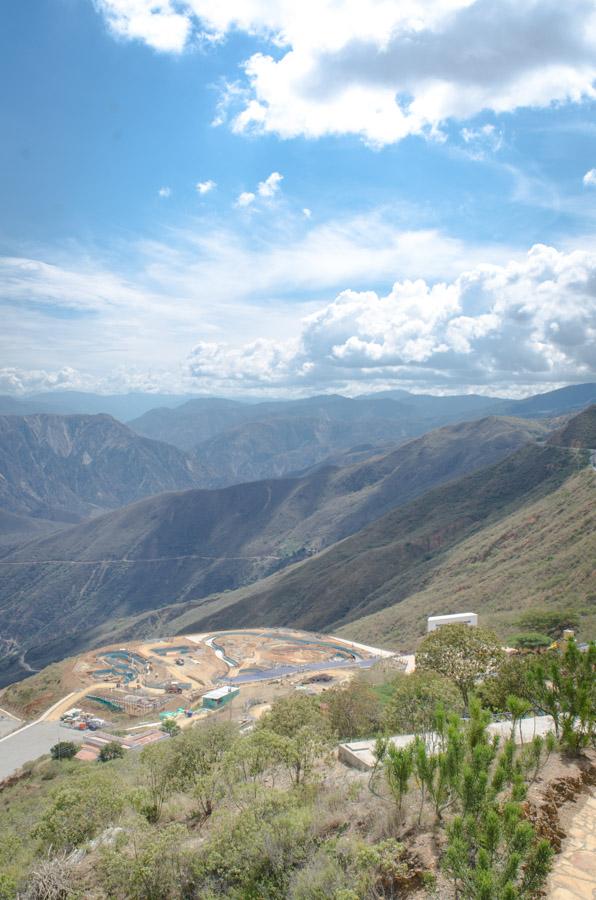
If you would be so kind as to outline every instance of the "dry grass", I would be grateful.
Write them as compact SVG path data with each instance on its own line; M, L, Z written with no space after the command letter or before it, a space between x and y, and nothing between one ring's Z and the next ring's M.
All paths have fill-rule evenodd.
M480 613L483 624L497 629L505 637L518 630L516 620L520 613L533 606L550 607L574 607L580 614L579 639L588 639L596 635L596 590L594 578L594 561L596 557L596 474L586 469L569 479L556 491L472 536L447 553L424 590L412 594L398 604L345 626L337 632L343 636L402 649L413 648L425 631L427 615L471 610Z

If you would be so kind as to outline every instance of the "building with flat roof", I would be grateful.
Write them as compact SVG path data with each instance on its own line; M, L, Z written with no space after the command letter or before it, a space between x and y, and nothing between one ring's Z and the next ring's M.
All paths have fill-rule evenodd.
M478 616L474 613L469 612L467 613L461 613L444 615L430 616L427 621L427 632L431 632L444 625L451 624L462 624L474 627L478 626Z
M233 698L239 694L239 688L227 685L213 690L206 693L202 696L202 704L203 708L212 709L218 709L230 702Z

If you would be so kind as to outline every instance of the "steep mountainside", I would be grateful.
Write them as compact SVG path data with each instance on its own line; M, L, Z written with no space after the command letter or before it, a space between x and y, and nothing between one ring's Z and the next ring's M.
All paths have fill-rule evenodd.
M177 448L140 437L125 426L108 416L58 416L40 414L26 417L0 416L0 504L4 511L42 519L70 522L131 502L144 496L168 490L190 487L196 484L201 473L196 463Z
M245 588L104 623L72 638L67 635L27 654L27 661L38 666L67 655L79 648L140 637L241 626L288 625L342 633L356 639L412 650L423 631L422 621L429 613L470 608L499 617L499 624L512 622L520 611L532 603L575 604L592 611L585 627L596 624L593 584L594 524L596 477L587 464L587 454L563 448L530 446L522 449L495 466L433 490L318 555ZM524 576L527 547L529 578Z
M21 544L32 539L48 535L68 527L67 523L53 521L15 514L0 508L0 556Z
M543 608L571 607L580 613L580 636L593 637L596 632L596 590L595 586L596 534L596 476L591 470L584 470L564 482L559 489L534 503L527 504L491 527L485 528L447 553L422 590L413 592L400 602L343 627L339 633L357 640L395 647L413 648L426 629L426 618L430 615L472 610L481 614L483 624L497 628L501 634L512 634L523 630L517 623L519 613L532 606Z
M303 478L249 483L215 491L196 490L155 496L78 526L44 540L35 541L0 560L0 631L29 647L62 634L72 634L75 641L82 630L106 621L244 585L359 529L397 505L404 504L430 488L503 457L532 437L543 435L543 426L520 421L491 418L479 422L445 428L405 444L390 454L343 469L323 468Z
M216 473L212 486L225 486L243 480L254 480L283 477L320 464L335 452L346 452L354 446L367 441L373 444L382 444L391 438L393 443L400 443L411 434L410 428L382 419L364 418L360 421L338 421L324 416L314 417L275 417L259 421L252 421L228 430L199 445L195 450L196 457L203 466Z
M178 630L266 624L281 625L291 624L311 630L332 630L397 603L426 586L447 552L477 531L498 521L528 503L532 503L556 490L563 482L587 463L587 454L550 446L538 447L531 445L523 448L496 465L428 492L406 506L395 509L365 528L312 558L257 584L182 608L171 608L171 628Z
M592 405L566 423L564 427L554 432L549 439L549 443L561 446L596 449L596 405Z

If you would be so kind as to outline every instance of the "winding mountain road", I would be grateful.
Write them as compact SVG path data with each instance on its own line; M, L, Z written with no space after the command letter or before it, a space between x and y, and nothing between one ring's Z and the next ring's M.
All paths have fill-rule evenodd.
M280 560L285 557L274 555L236 556L213 556L191 555L182 555L178 556L172 556L132 559L128 558L112 559L80 560L54 559L0 560L0 565L27 565L39 565L54 564L77 565L81 566L88 565L149 564L171 561L179 561L189 559L216 561L247 561L270 560Z

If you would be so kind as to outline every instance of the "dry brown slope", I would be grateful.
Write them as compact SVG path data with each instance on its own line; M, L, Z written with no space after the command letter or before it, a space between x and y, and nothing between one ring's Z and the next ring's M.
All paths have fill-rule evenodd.
M586 469L567 480L554 492L475 534L451 550L436 570L425 588L390 607L344 626L338 633L350 638L388 646L412 648L424 633L427 615L475 610L481 614L482 622L505 634L517 631L515 621L520 612L531 606L573 606L582 613L580 637L588 638L596 636L596 476L592 470Z

